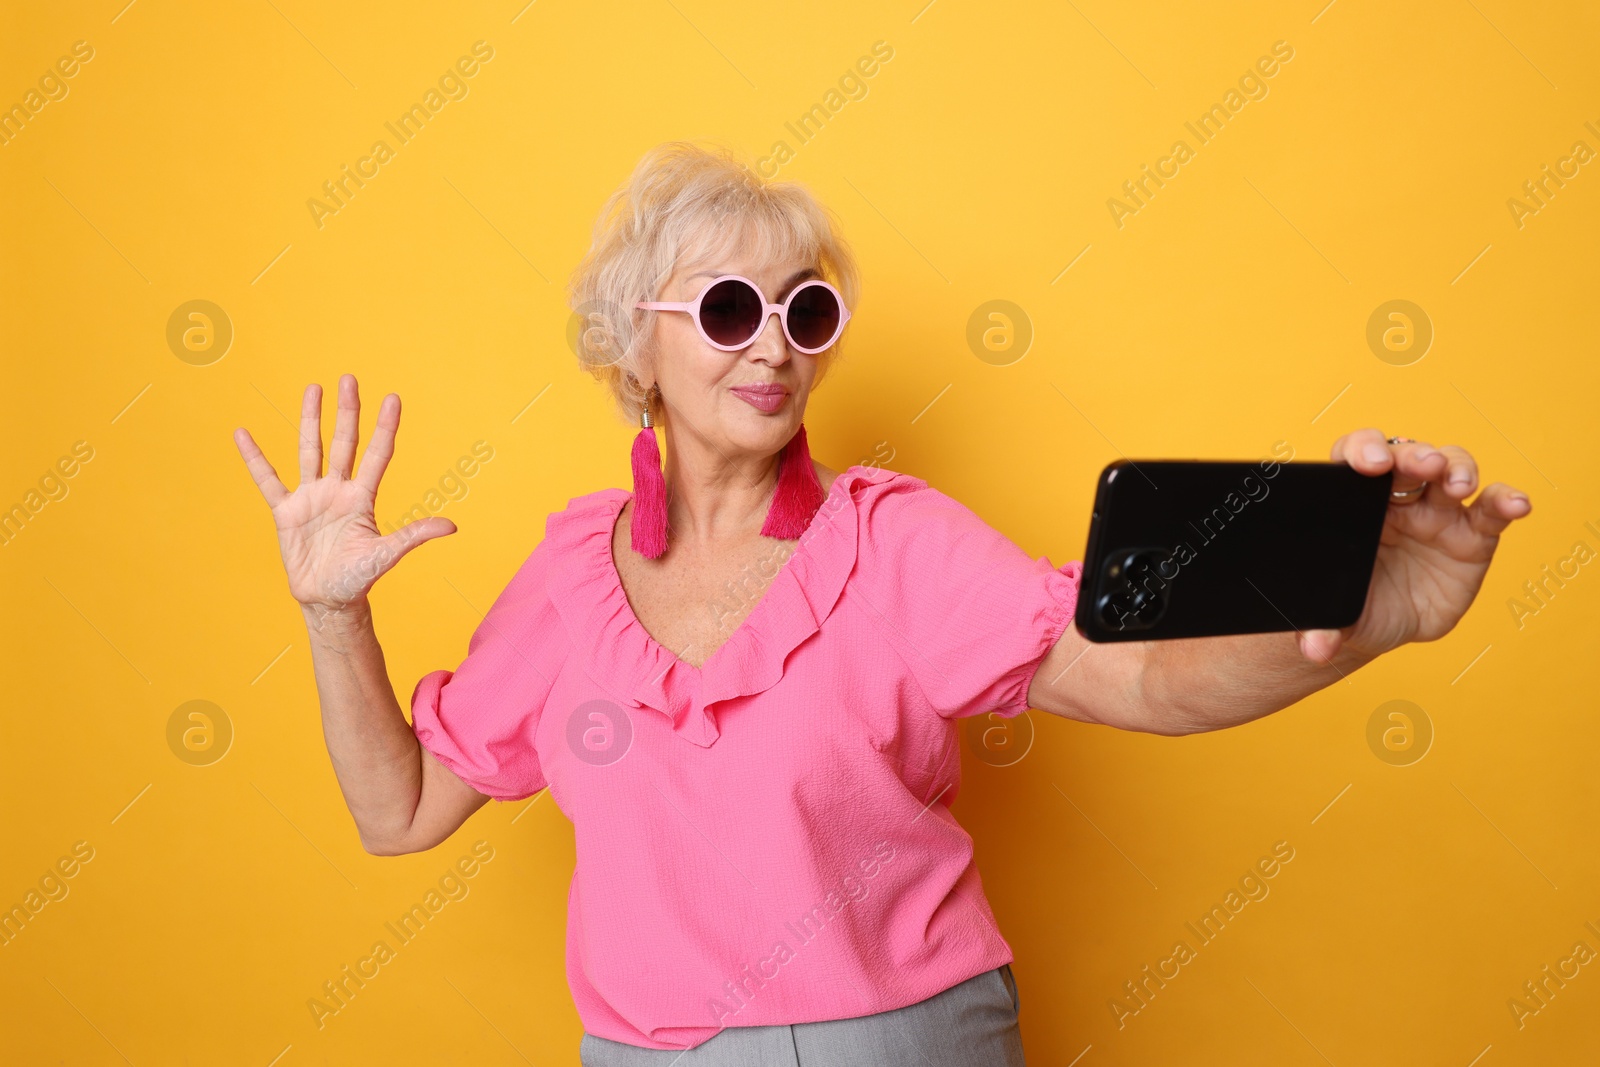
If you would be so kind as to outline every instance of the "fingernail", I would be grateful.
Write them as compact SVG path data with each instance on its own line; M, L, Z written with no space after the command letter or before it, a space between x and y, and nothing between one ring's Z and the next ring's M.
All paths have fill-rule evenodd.
M1469 483L1471 479L1468 473L1464 471L1458 471L1450 475L1448 480L1451 485L1465 485Z
M1389 456L1389 451L1387 447L1383 445L1375 443L1370 443L1363 448L1363 456L1367 461L1375 463L1381 462Z

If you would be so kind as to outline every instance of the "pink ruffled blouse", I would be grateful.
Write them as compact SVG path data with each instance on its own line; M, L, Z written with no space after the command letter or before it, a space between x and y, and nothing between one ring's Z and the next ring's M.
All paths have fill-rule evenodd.
M1072 619L1083 565L1032 558L960 503L909 475L858 464L841 473L803 536L751 612L699 669L655 641L634 615L613 562L611 534L629 492L615 487L580 496L547 518L546 533L474 632L460 667L423 676L412 694L413 728L421 743L472 788L500 800L524 799L545 788L575 827L576 859L567 915L566 974L584 1030L598 1037L655 1049L694 1048L726 1027L787 1024L861 1016L910 1005L1014 959L984 895L969 836L950 813L960 774L958 718L987 713L1009 718L1025 711L1031 676Z

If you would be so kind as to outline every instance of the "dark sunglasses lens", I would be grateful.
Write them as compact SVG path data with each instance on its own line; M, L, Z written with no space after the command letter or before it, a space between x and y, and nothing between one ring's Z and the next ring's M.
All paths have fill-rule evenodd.
M706 294L700 305L700 319L702 327L710 338L719 344L732 346L743 344L754 337L761 321L762 303L759 295L749 284L731 279L716 283Z
M798 346L805 349L819 349L826 345L833 337L840 323L842 310L838 299L831 290L821 285L810 285L798 292L789 307L787 323L789 332Z

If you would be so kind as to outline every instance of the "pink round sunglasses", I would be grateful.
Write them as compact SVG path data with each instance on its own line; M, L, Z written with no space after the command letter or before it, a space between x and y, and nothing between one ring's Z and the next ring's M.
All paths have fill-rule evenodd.
M798 352L816 355L834 344L851 316L838 290L822 279L807 280L793 289L781 305L768 302L763 291L750 279L735 275L725 275L713 279L692 302L640 301L634 306L639 309L689 312L701 337L711 346L723 351L738 351L753 343L770 315L777 313L788 343Z

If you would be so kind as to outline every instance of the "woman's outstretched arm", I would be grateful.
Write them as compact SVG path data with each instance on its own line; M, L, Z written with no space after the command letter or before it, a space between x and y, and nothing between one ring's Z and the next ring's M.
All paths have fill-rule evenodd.
M1236 726L1285 708L1406 642L1438 640L1454 627L1478 593L1503 529L1532 510L1526 495L1502 483L1490 484L1469 507L1464 501L1478 485L1478 471L1471 455L1456 445L1436 450L1422 441L1390 445L1379 429L1361 429L1338 439L1330 456L1372 476L1395 468L1395 489L1430 483L1420 499L1389 505L1364 611L1355 624L1343 630L1289 632L1093 645L1070 625L1040 665L1029 688L1029 706L1069 718L1160 734L1184 734Z
M308 629L326 744L341 789L366 851L383 856L423 850L443 841L489 798L464 784L418 743L389 681L366 595L376 580L419 543L456 531L453 523L441 517L426 517L383 537L374 520L375 493L392 454L401 411L398 395L386 395L358 474L351 478L360 421L357 382L348 374L340 378L336 422L329 449L327 474L322 475L321 387L308 385L303 398L300 431L300 485L290 494L246 429L235 430L234 441L273 514L291 594L300 604Z

